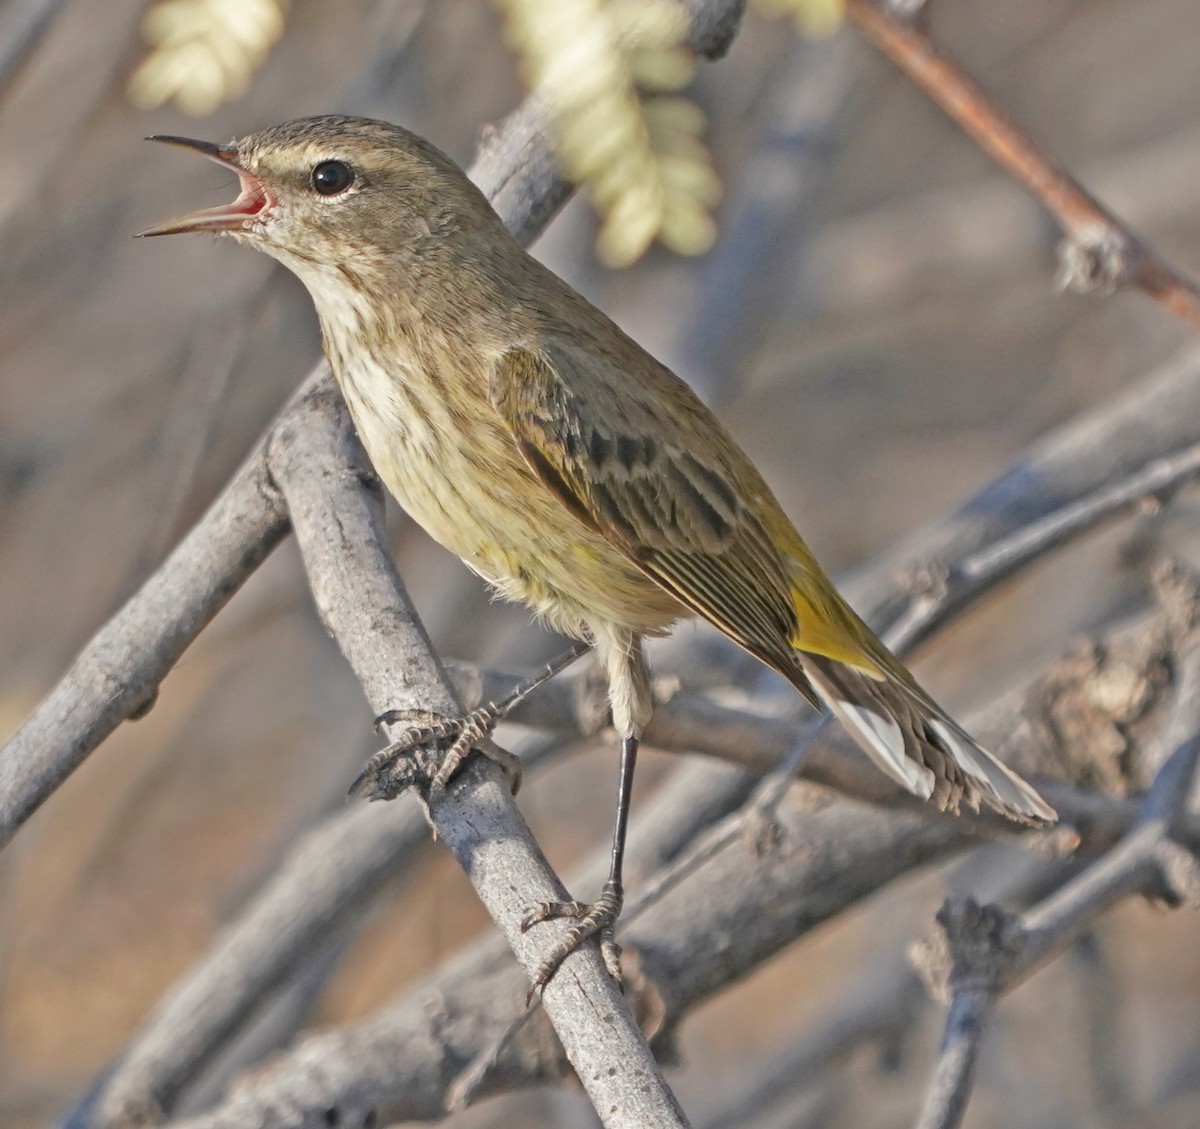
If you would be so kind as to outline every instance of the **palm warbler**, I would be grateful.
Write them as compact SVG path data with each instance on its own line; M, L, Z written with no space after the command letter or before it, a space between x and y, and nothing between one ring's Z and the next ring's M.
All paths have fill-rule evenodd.
M463 171L432 145L400 127L374 120L326 115L267 128L226 146L173 137L156 138L198 151L237 172L241 193L227 205L192 213L141 233L209 232L229 235L280 260L304 282L316 306L330 363L369 456L384 482L411 516L506 597L524 602L561 632L591 644L607 675L613 722L623 740L612 870L598 902L542 905L525 924L565 915L576 922L538 978L543 985L568 951L598 932L613 967L612 927L622 902L621 866L637 740L653 708L641 639L664 633L682 616L698 614L789 680L811 704L828 707L884 772L943 810L984 803L1021 822L1051 822L1056 814L1030 786L984 750L944 713L839 596L748 457L689 387L520 246ZM470 719L443 720L416 735L456 740L458 759L484 737L500 711L483 712Z

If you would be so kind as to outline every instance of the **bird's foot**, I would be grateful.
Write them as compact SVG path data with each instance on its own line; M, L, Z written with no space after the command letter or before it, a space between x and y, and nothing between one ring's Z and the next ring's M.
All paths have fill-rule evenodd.
M593 935L597 938L606 968L618 985L623 988L621 965L621 947L615 942L614 929L623 905L623 890L618 883L608 880L595 903L569 902L542 902L521 921L521 931L525 932L538 923L556 919L571 919L573 923L562 940L534 974L527 998L527 1004L553 977L564 960Z
M490 703L458 719L420 710L390 710L376 718L376 729L403 723L410 723L392 743L372 756L350 788L350 795L370 799L393 799L412 786L426 784L430 803L439 800L473 748L495 762L505 774L514 793L519 787L521 772L519 759L493 742L490 737L503 712Z

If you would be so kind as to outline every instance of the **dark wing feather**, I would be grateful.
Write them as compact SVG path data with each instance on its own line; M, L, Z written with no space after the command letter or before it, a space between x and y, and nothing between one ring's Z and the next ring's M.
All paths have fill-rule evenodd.
M1054 812L1031 787L984 750L946 716L842 602L789 524L775 531L783 540L786 561L758 515L771 510L760 498L757 507L744 496L767 488L736 452L720 462L728 448L712 415L669 373L640 353L630 380L602 355L544 341L539 351L511 349L497 362L490 395L531 467L564 504L687 606L786 676L816 706L822 698L872 758L899 782L943 808L985 802L1015 819L1037 824L1054 820ZM806 570L810 581L796 594L788 568ZM797 650L798 601L808 610ZM866 662L853 663L857 651Z
M510 348L495 365L490 395L531 468L563 503L690 609L709 620L742 646L792 678L800 673L789 641L796 632L796 614L786 568L760 520L748 508L729 469L720 463L720 442L710 432L719 425L704 406L664 368L645 374L660 395L649 395L646 386L615 371L601 356L549 341L538 351Z

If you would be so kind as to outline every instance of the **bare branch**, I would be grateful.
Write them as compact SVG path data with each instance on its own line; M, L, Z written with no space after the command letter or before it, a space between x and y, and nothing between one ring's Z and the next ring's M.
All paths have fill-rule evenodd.
M1073 500L954 563L940 562L944 571L935 576L926 571L927 580L903 619L892 625L887 635L890 646L906 649L922 641L950 612L959 612L1018 571L1107 520L1149 504L1158 505L1200 473L1200 441L1182 449L1116 476L1098 488Z
M1041 201L1058 222L1065 235L1060 282L1078 291L1131 287L1143 290L1175 315L1200 328L1200 292L1195 283L1173 268L1035 145L1017 124L1000 111L958 65L935 45L916 18L922 5L904 4L902 12L894 0L849 0L847 14L857 27L982 148Z
M123 720L140 716L153 707L159 684L194 639L283 538L289 527L284 501L268 476L261 443L213 505L133 598L91 639L59 683L0 752L0 846L4 845L31 814Z
M938 1061L916 1129L948 1129L961 1123L974 1079L974 1069L982 1036L1002 981L1010 973L1020 947L1020 935L1013 918L993 906L980 906L971 898L947 902L938 913L939 936L952 956L953 970L950 976L952 995Z
M624 933L623 941L638 958L629 981L633 1006L664 1033L700 1002L792 940L913 867L934 861L965 841L955 827L838 804L818 812L790 806L779 814L782 846L762 857L742 842L729 844L705 869L674 889ZM178 1129L249 1129L283 1108L294 1111L288 1125L317 1127L322 1104L342 1110L353 1094L395 1121L440 1115L445 1093L434 1088L446 1070L468 1061L462 1036L479 1036L475 1055L491 1055L521 1008L523 982L511 969L498 972L484 980L465 978L462 957L424 988L366 1022L315 1036L247 1084L218 1112L179 1123ZM545 1020L536 1014L497 1058L482 1094L558 1077L562 1062L545 1051ZM507 1001L507 1016L488 1032L480 1029L498 1018L492 1000Z
M345 654L376 711L421 707L454 717L464 712L436 659L391 558L382 524L382 490L363 491L363 478L375 481L341 398L332 390L310 393L311 410L276 431L269 452L270 466L285 495L319 613ZM455 855L522 965L534 975L556 944L554 931L522 932L520 924L532 905L569 897L525 826L495 766L475 757L429 817L437 835ZM594 946L571 956L543 994L543 1003L566 1052L604 1123L610 1126L682 1126L687 1122ZM349 1098L337 1110L343 1122L361 1112Z
M974 1066L983 1033L1000 996L1048 962L1086 932L1102 913L1122 899L1137 894L1174 904L1200 901L1200 876L1194 856L1175 842L1176 826L1186 807L1200 757L1200 700L1194 693L1200 673L1200 650L1192 640L1183 654L1174 705L1166 720L1167 733L1189 728L1192 734L1164 764L1142 806L1139 816L1127 835L1102 858L1019 918L993 906L979 906L970 898L947 901L938 915L940 935L918 952L917 960L936 994L951 998L941 1051L917 1129L952 1129L961 1124L972 1087Z
M814 807L811 796L798 790L778 809L772 838L724 837L717 827L710 832L723 840L705 866L666 886L658 900L630 917L620 936L631 959L630 1003L655 1033L654 1046L661 1046L690 1011L804 934L905 874L978 843L971 819L932 819L840 800ZM296 1113L337 1107L350 1094L399 1120L439 1117L447 1099L444 1081L475 1060L486 1064L471 1093L476 1096L532 1085L560 1076L563 1064L540 1013L527 1018L513 1035L514 1017L520 1016L525 984L517 970L496 967L504 949L487 941L458 956L425 985L367 1021L313 1037L244 1086L220 1111L181 1123L178 1129L246 1129L280 1109L291 1109L295 1125L320 1125ZM972 728L988 743L1009 735L1025 764L1053 754L1041 745L1047 731L1035 725L1014 725L1014 707L1039 701L1036 694L1017 693L972 720ZM1100 851L1129 829L1137 808L1108 801L1090 845ZM1118 631L1118 638L1163 638L1169 613L1160 611ZM602 864L598 856L583 873Z
M1190 345L1117 397L1049 432L1020 455L1005 471L945 520L927 525L854 572L840 586L857 609L880 632L890 632L902 618L923 617L918 605L942 602L936 591L941 578L952 578L958 564L981 552L986 558L994 546L1012 537L1017 545L1050 514L1087 514L1093 497L1101 499L1114 483L1133 482L1160 459L1170 459L1200 442L1200 350ZM907 590L897 592L897 577L907 578Z

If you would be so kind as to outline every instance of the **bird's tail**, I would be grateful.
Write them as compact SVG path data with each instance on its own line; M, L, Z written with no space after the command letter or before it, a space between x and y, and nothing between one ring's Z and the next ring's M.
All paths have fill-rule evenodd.
M902 670L893 673L888 666L900 666L879 644L878 676L820 654L799 650L795 654L811 687L881 769L911 791L931 801L942 810L958 810L962 803L977 811L982 802L1017 821L1039 826L1056 820L1056 813L1031 786L980 746L942 710Z

